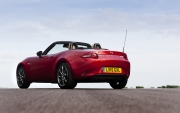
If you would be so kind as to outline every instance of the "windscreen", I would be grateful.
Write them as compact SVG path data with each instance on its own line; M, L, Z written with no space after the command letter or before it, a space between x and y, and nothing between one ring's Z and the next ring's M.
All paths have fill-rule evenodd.
M65 44L55 44L47 53L47 55L51 54L55 54L63 51L68 50L68 46L66 47L65 48Z

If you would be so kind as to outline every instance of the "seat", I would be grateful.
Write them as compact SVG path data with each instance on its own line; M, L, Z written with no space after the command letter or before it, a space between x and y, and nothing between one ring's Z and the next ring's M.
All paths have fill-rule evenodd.
M69 43L68 48L70 51L70 47L71 43Z
M76 43L73 43L72 45L72 49L77 49L78 47Z
M76 46L74 45L73 44L72 49L76 49Z
M94 44L92 44L92 48L94 48Z

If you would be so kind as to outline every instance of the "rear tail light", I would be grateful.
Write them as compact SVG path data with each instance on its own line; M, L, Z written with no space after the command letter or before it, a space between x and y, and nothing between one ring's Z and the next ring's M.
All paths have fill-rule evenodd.
M98 57L99 56L95 53L87 53L85 54L81 57L86 58L92 58L97 59Z

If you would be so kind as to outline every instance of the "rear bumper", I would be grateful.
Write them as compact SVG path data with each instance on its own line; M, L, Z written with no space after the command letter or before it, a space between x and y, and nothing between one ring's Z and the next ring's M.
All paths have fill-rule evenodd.
M84 83L91 83L102 82L106 82L121 81L129 79L128 78L128 76L124 75L113 75L107 74L109 75L105 75L97 74L99 75L95 75L91 77L82 79L78 79L77 82Z

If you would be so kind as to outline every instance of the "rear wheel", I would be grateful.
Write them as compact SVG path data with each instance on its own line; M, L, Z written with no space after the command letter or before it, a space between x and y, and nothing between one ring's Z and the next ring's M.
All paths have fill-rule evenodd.
M114 82L116 81L112 82L109 83L112 88L115 89L121 89L125 87L127 83L128 80L126 79L119 81Z
M72 75L71 71L69 67L66 63L61 63L63 64L60 64L57 70L57 78L58 84L61 89L72 89L76 87L77 83L74 79Z
M17 84L19 88L23 89L27 89L30 85L30 82L28 81L24 67L19 67L17 70L16 76L17 80Z

